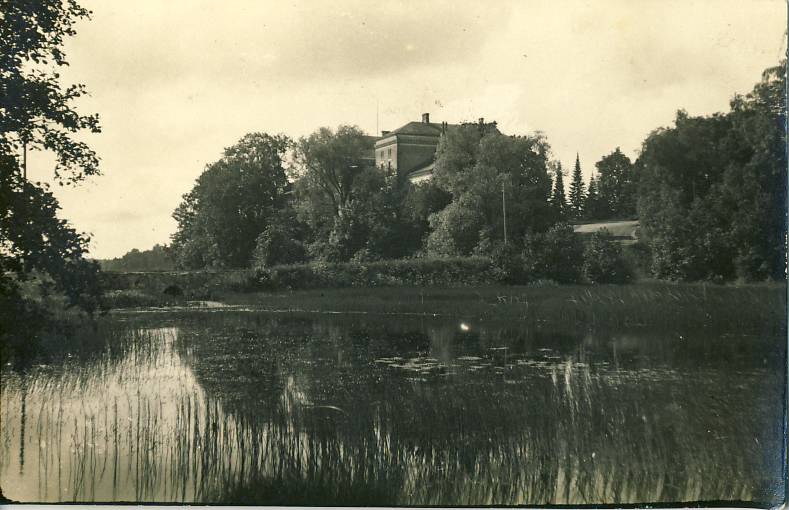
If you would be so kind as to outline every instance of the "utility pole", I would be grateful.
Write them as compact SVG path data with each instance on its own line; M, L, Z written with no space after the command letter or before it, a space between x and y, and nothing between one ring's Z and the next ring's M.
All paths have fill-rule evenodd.
M502 197L503 219L504 241L505 247L508 242L507 234L506 211L505 183L503 179L502 182Z

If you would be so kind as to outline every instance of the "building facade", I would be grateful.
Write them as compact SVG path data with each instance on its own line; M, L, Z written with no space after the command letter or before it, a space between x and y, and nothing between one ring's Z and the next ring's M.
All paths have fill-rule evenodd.
M421 121L412 121L393 131L382 131L381 136L374 144L375 164L378 168L387 171L394 172L402 178L407 178L412 184L425 181L432 177L436 151L441 135L452 129L459 128L459 124L437 123L431 122L429 113L423 113ZM491 126L495 129L496 123L485 124L484 119L479 118L479 127Z
M396 172L398 176L407 178L412 182L419 182L429 179L432 173L436 150L440 137L450 126L445 123L431 123L428 113L423 113L421 122L416 121L408 123L393 131L383 131L374 146L376 166L383 170Z

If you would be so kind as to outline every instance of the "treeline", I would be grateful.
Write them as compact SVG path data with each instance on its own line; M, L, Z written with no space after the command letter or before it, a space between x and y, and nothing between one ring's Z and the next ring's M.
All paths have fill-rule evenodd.
M578 157L566 192L561 164L551 160L549 143L542 135L505 136L492 125L464 125L449 129L440 139L432 180L414 185L399 174L372 166L372 140L355 127L340 126L336 131L324 128L298 140L261 133L248 134L207 167L174 213L179 226L171 241L172 256L177 268L267 268L283 264L365 262L394 259L484 256L499 260L515 273L544 274L554 271L539 265L562 266L561 271L580 274L591 264L576 244L567 248L576 258L546 259L551 250L539 248L565 241L556 234L571 232L565 225L575 221L641 218L641 247L651 276L676 280L781 278L783 274L785 153L783 67L768 69L750 94L733 98L730 113L695 118L679 111L674 127L655 130L644 141L639 158L634 163L618 149L600 159L589 183L584 182ZM605 236L598 240L596 263L611 255Z
M637 166L640 181L638 207L644 241L652 249L651 270L656 277L676 280L785 279L786 227L786 180L787 166L786 141L785 62L780 66L765 70L761 80L748 95L733 97L730 112L704 117L691 117L681 110L677 115L674 127L656 130L645 140Z
M343 125L335 131L325 128L297 141L261 133L248 134L225 152L223 158L207 167L173 215L179 224L170 251L178 267L189 269L263 267L316 261L329 263L358 262L419 257L491 256L504 246L506 209L506 237L515 248L525 248L526 241L570 220L584 218L597 195L581 192L582 201L574 209L559 190L563 190L561 166L550 160L550 148L543 136L505 136L493 126L468 124L449 130L439 142L433 180L414 185L405 176L376 168L371 163L372 141L357 128ZM609 156L599 163L601 183L629 174L607 163ZM610 203L616 204L620 194L611 193ZM605 190L619 190L613 184Z
M133 249L121 257L110 259L97 260L102 270L107 271L126 271L133 272L170 271L175 269L175 264L171 254L171 249L167 246L157 244L151 249L141 251L137 249Z

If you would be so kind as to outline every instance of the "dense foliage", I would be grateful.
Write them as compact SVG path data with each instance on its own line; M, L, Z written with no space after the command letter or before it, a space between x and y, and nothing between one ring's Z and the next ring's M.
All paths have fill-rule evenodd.
M654 277L683 280L781 277L783 269L784 187L783 68L770 69L750 95L733 99L731 113L695 118L679 113L675 127L655 130L647 139L635 163L618 148L601 158L587 186L577 155L567 195L561 163L550 159L550 147L542 135L506 136L494 124L453 125L442 133L435 155L433 179L412 185L404 175L373 167L373 139L355 127L322 128L292 144L287 139L263 134L248 135L220 161L209 166L174 214L180 225L172 243L178 266L186 268L261 268L300 263L357 263L417 257L445 258L479 256L491 259L500 281L519 282L546 279L562 282L623 282L629 279L618 242L602 233L593 237L586 249L566 223L640 218L642 228L637 260ZM294 162L287 179L283 160ZM251 160L249 153L266 155Z
M581 266L583 262L583 245L581 240L574 232L572 227L567 224L561 223L554 226L544 233L537 233L527 237L524 249L524 259L527 266L527 273L533 278L549 279L562 283L574 283L581 280Z
M437 148L434 177L436 185L451 197L450 203L440 211L431 215L429 221L431 230L426 243L427 254L438 256L466 256L474 253L486 255L490 253L494 245L504 239L504 200L506 204L506 218L507 234L510 239L522 239L527 232L543 232L556 221L556 212L550 205L551 181L548 171L548 143L540 136L504 136L492 126L465 125L449 131L442 137Z
M565 190L563 169L560 162L557 162L556 167L554 170L554 179L553 190L551 198L551 204L555 211L555 214L558 219L564 221L572 214L566 198Z
M621 245L615 241L608 229L603 229L592 235L590 240L586 244L583 257L583 272L586 279L592 283L625 283L631 279L631 273L624 258Z
M49 151L55 156L54 179L61 184L77 183L87 176L98 174L98 157L79 136L84 131L99 132L98 115L81 115L74 108L74 102L86 92L83 85L63 85L58 69L68 64L62 47L66 39L75 34L74 24L90 14L73 0L41 0L34 2L1 1L0 6L0 335L3 345L34 345L39 331L45 327L56 309L76 307L91 313L97 308L100 294L97 276L98 265L85 259L88 237L77 232L58 216L59 204L45 185L29 182L26 177L26 155L29 150Z
M632 161L617 148L613 152L605 156L596 163L597 175L598 177L596 183L597 200L590 208L588 219L627 219L636 217L637 183L637 175Z
M766 69L761 81L750 94L733 98L730 112L706 117L691 117L679 111L674 127L656 130L646 139L638 163L641 181L638 205L644 239L652 249L652 271L655 277L680 280L719 279L741 278L747 280L784 277L785 261L786 154L785 109L785 75L784 66Z
M58 68L68 65L63 48L66 38L75 35L74 25L81 19L88 18L90 13L74 0L51 0L25 1L3 0L0 4L1 17L0 22L0 150L6 155L19 155L25 146L30 150L49 150L56 156L55 177L67 182L77 182L86 176L98 174L98 158L86 143L73 135L83 130L99 132L98 115L81 115L72 108L74 102L86 93L84 85L76 84L65 86L61 83Z
M192 190L186 194L173 215L179 226L171 241L177 266L190 269L207 268L233 268L250 267L258 236L262 233L282 209L288 206L287 194L290 186L286 176L283 159L290 142L286 137L253 132L245 136L234 145L224 150L223 158L209 165L198 178Z
M166 271L173 270L175 266L171 249L168 246L156 244L150 250L144 250L132 249L121 257L103 260L98 261L103 271L126 271L135 272L158 271Z
M335 131L323 127L297 143L295 153L297 178L296 183L298 219L306 226L304 241L310 256L315 260L330 262L404 257L413 253L421 247L424 230L424 210L431 210L433 206L427 203L414 210L404 206L405 201L422 202L431 200L430 194L423 198L418 190L412 198L407 184L392 172L384 172L372 166L373 139L365 135L356 127L341 126Z
M453 258L428 258L391 260L371 262L321 263L277 266L261 269L258 274L260 285L267 289L296 289L395 286L461 286L490 284L497 281L496 274L490 260L482 257L457 257Z

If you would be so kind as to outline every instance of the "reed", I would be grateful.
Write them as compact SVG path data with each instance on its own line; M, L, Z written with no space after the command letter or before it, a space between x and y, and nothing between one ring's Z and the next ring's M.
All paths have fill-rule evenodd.
M786 306L786 286L779 284L729 286L692 284L671 284L654 282L626 286L614 285L588 286L497 286L462 288L429 288L345 289L226 295L222 297L227 304L247 306L256 310L333 313L356 313L390 315L446 316L487 320L515 320L528 324L566 324L617 327L675 328L680 327L714 327L721 330L746 328L759 329L766 325L782 325Z
M525 323L474 321L464 333L456 320L416 317L396 319L233 312L136 318L121 322L109 319L94 334L109 336L102 350L95 341L82 342L87 352L19 371L5 370L0 387L0 477L3 487L31 487L21 480L36 480L35 491L24 495L33 501L137 501L215 503L385 505L593 504L670 503L721 500L771 505L781 501L781 399L783 356L768 337L749 333L750 321L725 330L727 337L699 333L700 311L755 313L758 305L726 304L732 296L778 300L763 288L719 289L707 292L679 287L628 295L637 305L685 300L697 313L671 316L693 322L671 325L683 334L682 341L660 332L645 333L638 322L627 328L548 329L538 319ZM600 287L600 294L584 296L580 287L573 296L587 315L600 307L629 306L621 294ZM566 300L568 295L549 289L530 289L525 299ZM460 309L466 297L440 290L434 300ZM521 307L526 303L491 301L492 306ZM28 448L19 453L20 438L26 437ZM493 288L481 300L497 296Z

